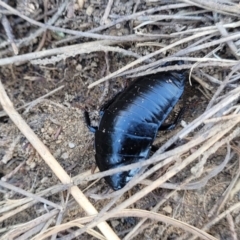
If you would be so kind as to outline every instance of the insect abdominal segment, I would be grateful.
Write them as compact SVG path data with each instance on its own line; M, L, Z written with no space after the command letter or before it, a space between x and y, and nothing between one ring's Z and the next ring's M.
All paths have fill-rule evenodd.
M95 138L96 162L100 170L103 171L138 162L143 161L148 158L154 140L158 132L161 128L162 124L178 101L182 94L184 89L185 74L178 72L166 72L140 78L135 81L126 89L102 109L102 115L98 129L95 130ZM114 190L122 189L131 179L135 175L139 172L139 169L133 169L128 171L117 173L104 178ZM86 121L90 130L92 129L89 118L85 116Z

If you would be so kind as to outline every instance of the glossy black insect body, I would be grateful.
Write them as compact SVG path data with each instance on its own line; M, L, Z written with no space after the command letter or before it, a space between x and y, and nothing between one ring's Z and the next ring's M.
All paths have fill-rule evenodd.
M87 112L85 115L89 129L95 132L95 146L96 154L95 156L97 165L101 171L103 171L142 161L148 158L152 145L157 133L161 128L162 124L178 101L184 91L185 73L178 72L168 72L142 77L133 82L130 86L117 96L110 104L106 105L102 112L100 123L98 128L91 127L89 118ZM140 169L133 169L126 172L121 172L104 178L114 190L122 189Z

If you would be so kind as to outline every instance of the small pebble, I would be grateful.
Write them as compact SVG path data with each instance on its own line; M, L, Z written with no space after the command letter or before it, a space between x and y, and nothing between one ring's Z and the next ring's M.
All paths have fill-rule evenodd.
M49 127L47 132L49 133L47 134L53 134L54 133L54 129L51 127Z
M119 29L123 26L119 23L117 24L116 25L116 29Z
M45 177L41 179L41 183L44 183L48 181L48 177Z
M97 63L94 61L92 62L91 63L91 67L97 67Z
M34 169L36 167L36 163L35 162L31 162L30 165L30 169Z
M93 12L93 10L94 10L92 6L90 5L86 10L86 14L89 16L91 16Z
M78 71L81 71L82 69L82 65L80 64L79 63L76 67L77 72Z
M69 157L69 154L66 152L62 154L61 157L61 158L66 159Z
M111 223L114 229L116 227L120 224L120 222L116 220L112 220Z
M53 154L54 157L57 158L61 155L61 149L57 149Z
M75 146L75 144L71 142L68 143L69 148L73 149Z
M79 9L82 9L84 5L85 0L79 0L77 1Z
M185 128L189 125L183 120L181 121L181 125L184 129Z
M172 207L171 206L167 206L163 208L164 211L170 214L172 213Z

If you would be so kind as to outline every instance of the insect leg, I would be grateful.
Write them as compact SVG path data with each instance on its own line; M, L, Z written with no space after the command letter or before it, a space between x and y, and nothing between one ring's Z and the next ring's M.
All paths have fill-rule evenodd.
M89 113L86 111L84 111L84 115L85 121L89 130L94 133L95 133L98 128L99 127L91 126L90 116L89 118Z
M159 127L158 131L161 131L170 130L174 129L179 122L183 114L185 109L183 108L185 107L183 107L178 114L176 118L173 123L168 124L164 124Z
M160 148L154 145L152 145L151 148L151 152L155 153L155 152Z

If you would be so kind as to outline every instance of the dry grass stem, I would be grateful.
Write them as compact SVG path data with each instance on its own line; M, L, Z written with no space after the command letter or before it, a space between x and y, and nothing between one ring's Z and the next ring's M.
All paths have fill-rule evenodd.
M56 210L53 210L29 222L22 224L15 229L11 230L5 235L0 238L0 240L9 239L13 239L23 233L43 223L43 224L49 219L56 215L59 211L59 210L54 209Z
M232 70L225 79L219 87L212 98L208 105L206 109L207 110L212 106L216 99L223 90L229 81L231 77L232 77L234 73L240 69L240 61L239 63L234 66L233 66Z
M40 100L48 97L52 95L63 88L65 87L63 86L61 86L57 88L42 96L36 99L35 100L25 104L23 106L16 108L17 111L25 108L29 106L33 106L37 104L39 101L40 103ZM6 116L7 115L5 111L1 111L0 113L0 117Z
M211 228L210 227L214 225L224 218L229 214L230 214L234 211L238 210L240 208L240 204L239 202L235 204L220 214L218 215L212 220L201 229L204 231L206 231ZM195 240L196 238L196 236L192 237L188 240Z
M19 240L34 239L69 240L79 238L110 239L122 239L127 240L135 238L164 239L173 236L178 239L196 239L239 238L239 205L237 197L240 187L240 153L239 148L240 124L240 82L240 22L238 1L224 0L217 1L201 0L185 0L180 2L153 0L133 0L120 4L121 0L95 1L55 1L43 0L41 5L38 1L19 0L15 2L0 0L0 18L3 30L0 36L0 108L0 199L0 240L11 239ZM185 112L176 129L158 133L152 149L160 148L146 160L100 172L98 168L94 173L90 169L94 161L94 137L88 132L83 119L84 109L89 109L92 125L97 127L99 118L95 110L109 100L131 82L133 78L159 73L159 78L167 71L179 71L188 73L189 79L186 83L183 95L165 123L171 123L184 104ZM119 191L111 191L102 178L136 168L141 170ZM22 116L17 111L22 110Z
M228 121L228 124L227 122L222 125L222 124L214 126L211 130L212 131L207 131L191 141L186 144L169 151L162 153L163 150L159 149L150 159L140 163L137 163L114 169L99 173L91 174L93 175L86 174L77 176L73 178L74 183L77 184L82 183L80 182L84 180L87 181L94 180L98 178L107 176L119 172L129 170L133 168L141 167L149 165L161 161L160 163L161 167L173 161L175 157L176 156L188 151L195 146L197 146L211 137L216 135L219 131L219 129L231 127L234 122L234 124L240 121L240 119L232 119L232 121ZM203 122L202 116L201 116L195 121L200 125L201 123L201 119ZM224 107L224 103L229 104L228 102L224 101L223 101L219 103L219 106ZM182 132L186 132L184 128L179 134L179 136ZM209 113L214 114L213 108ZM169 142L172 144L174 141L170 139ZM173 138L176 139L175 135ZM168 147L168 143L166 147L167 148ZM219 111L218 107L217 108Z
M188 178L180 184L179 185L176 189L167 194L163 199L156 204L157 205L152 208L154 209L151 209L151 212L157 212L159 208L173 196L177 193L177 190L184 189L185 189L185 186L195 178L192 176L191 176ZM133 238L138 232L142 230L140 228L144 223L147 219L148 218L143 218L129 233L125 236L123 240L129 240ZM161 185L161 186L162 187L164 184Z
M18 136L11 144L9 147L8 151L7 151L1 160L1 162L5 164L10 160L12 159L14 150L20 139L20 136Z
M198 33L193 35L194 36L187 37L165 47L159 50L145 56L133 62L118 70L113 73L110 74L106 77L104 77L93 83L87 87L91 88L105 81L115 77L119 75L121 73L148 59L152 58L152 57L157 55L174 47L192 40L206 35L212 33L212 32L207 33L206 32L202 33ZM183 50L178 53L178 57L181 53L181 55L186 54L197 51L217 45L223 43L227 41L234 40L238 39L240 36L239 32L226 37L224 37L218 40L211 41L210 43L207 43L196 46L189 49Z
M235 228L234 224L235 226L233 218L231 214L227 214L227 217L226 217L229 224L229 227L231 232L232 238L233 240L237 240L238 238L237 234L235 230Z
M184 2L195 5L196 6L207 9L213 11L219 12L220 13L232 15L236 15L239 11L239 6L237 4L231 5L230 6L226 4L219 3L203 0L184 0Z
M8 20L6 16L2 16L2 17L1 21L6 33L7 37L8 37L8 41L11 43L12 49L15 55L17 55L19 50L18 49L14 40L14 36L13 36L11 27Z
M125 209L120 212L116 212L112 217L116 218L117 217L125 216L126 217L131 216L136 217L147 218L145 217L150 218L154 220L161 221L181 228L185 230L186 231L190 232L196 236L200 237L203 239L210 240L215 240L217 239L207 233L196 228L183 222L177 220L158 213L137 209ZM43 235L41 234L37 236L38 238L36 239L43 239L47 237L52 235L54 233L58 232L61 226L61 230L64 230L69 228L70 227L74 226L78 226L78 224L84 223L92 221L92 219L96 216L90 216L92 217L87 217L75 220L70 223L67 223L57 227L54 227L50 229ZM78 236L75 231L75 237Z
M208 175L199 180L194 182L182 184L183 183L164 183L158 187L163 188L170 189L189 190L194 190L199 189L203 187L208 183L210 179L214 177L222 171L227 164L234 156L235 155L230 155L232 156L226 156L225 160L219 165L217 166L207 174ZM153 181L148 180L144 180L140 183L142 183L145 185L149 185L153 183ZM193 174L192 180L196 178L195 174L194 176ZM215 148L218 149L218 147ZM205 172L206 174L206 169ZM199 177L201 176L196 176Z
M94 227L100 222L112 217L112 213L113 214L120 211L124 209L138 200L165 182L184 168L194 160L206 150L208 149L216 142L220 139L234 127L238 122L239 121L235 121L229 128L222 129L218 134L211 138L207 141L196 151L191 155L188 157L179 165L178 164L165 174L151 184L128 199L123 202L112 210L107 213L104 217L97 221L93 221L80 231L80 232L84 232L85 228L90 228ZM240 128L238 128L235 130L227 137L223 140L221 140L219 144L220 146L225 144L240 134ZM146 173L145 173L141 176L145 177ZM150 169L148 172L151 171ZM123 189L126 188L125 186Z
M54 208L58 208L56 209L62 210L62 207L56 204L45 199L34 194L32 194L24 190L7 183L0 180L0 186L2 186L3 187L19 193L26 196L36 200L53 207Z
M113 0L108 0L108 3L106 9L105 7L105 12L100 22L101 25L105 25L107 23L107 19L111 10L111 8L113 4Z
M43 143L39 139L35 134L16 111L13 107L12 103L8 97L0 80L0 102L4 109L15 124L23 134L29 141L39 154L45 161L52 170L65 185L71 183L71 179L70 177L55 159ZM97 211L80 190L78 187L74 186L69 189L72 195L78 203L89 215L96 214ZM110 239L119 239L112 230L107 223L103 222L98 225L98 226L105 236Z
M135 40L137 35L133 34L134 35L122 36L117 36L105 35L97 34L89 32L85 32L77 31L69 29L62 28L49 25L45 24L43 24L40 22L34 20L20 13L20 12L1 1L0 2L0 6L1 6L7 9L13 13L11 14L14 14L33 24L42 28L45 30L47 29L73 35L89 38L106 40L121 41L133 41Z
M132 56L138 58L142 57L130 51L125 50L118 47L104 46L105 45L109 45L114 44L114 41L97 41L95 42L91 42L80 44L73 45L64 47L51 49L49 50L45 50L38 52L30 53L22 55L7 58L1 59L0 60L0 66L3 66L9 64L15 64L19 62L23 62L32 60L31 62L34 64L40 64L44 65L52 63L55 63L72 56L72 57L81 54L100 51L110 51L122 53L124 55ZM56 55L56 56L49 59L38 59L43 57L54 56L52 55ZM126 41L128 40L122 40L124 41L122 42Z
M228 199L229 197L230 199L230 195L232 191L232 190L236 183L239 178L240 174L240 156L239 158L239 165L238 170L236 174L232 180L230 184L226 190L223 195L219 200L220 204L218 206L216 210L216 215L218 215L224 206L224 205Z
M236 46L233 41L230 41L226 42L229 47L230 51L232 51L232 54L237 58L235 59L240 59L240 56L238 54L238 50ZM223 27L222 23L219 23L215 25L217 26L217 27L220 32L224 37L229 36L229 34L226 29L226 28Z
M28 45L31 42L36 38L42 34L42 33L46 31L44 28L40 28L35 32L31 34L30 35L30 36L17 41L17 43L16 44L18 48L24 46ZM57 11L53 16L47 23L49 25L51 25L55 23L58 18L59 18L66 6L67 6L68 2L63 1L63 2L59 7L57 10ZM8 42L2 42L4 43L0 44L0 48L5 47L10 43Z

